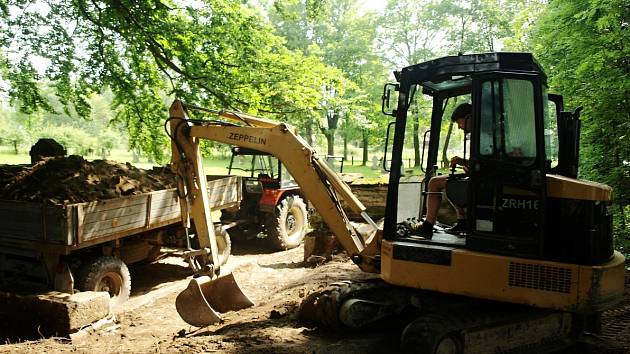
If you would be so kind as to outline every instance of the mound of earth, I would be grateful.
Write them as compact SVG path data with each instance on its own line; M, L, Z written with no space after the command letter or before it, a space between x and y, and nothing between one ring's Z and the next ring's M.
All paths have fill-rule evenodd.
M85 202L138 194L175 187L175 175L167 168L155 168L151 170L145 170L137 168L128 163L123 164L107 160L100 160L88 161L80 156L72 155L67 157L55 157L47 158L31 166L0 165L0 186L4 185L0 190L0 199L40 202L49 202L55 204Z

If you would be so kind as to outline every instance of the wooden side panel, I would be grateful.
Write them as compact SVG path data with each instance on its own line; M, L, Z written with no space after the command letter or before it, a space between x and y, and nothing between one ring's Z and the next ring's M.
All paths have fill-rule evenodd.
M55 244L72 247L71 249L89 246L179 222L180 218L180 207L176 189L169 189L139 195L93 202L51 206L38 203L0 200L0 245L3 239L14 245L24 242L31 244L27 248L37 245L43 247L47 244ZM211 208L219 209L238 204L241 198L241 178L237 176L214 176L207 185Z
M149 227L162 223L169 222L179 222L181 212L180 209L179 201L176 188L154 192L152 192L149 216Z
M66 211L62 205L47 205L40 203L0 200L0 239L6 238L11 239L29 241L44 241L51 243L69 245L72 241L67 229Z
M210 207L213 209L219 209L240 202L242 190L241 189L241 177L237 176L207 176L208 181L207 186Z
M141 228L146 225L148 194L140 195L88 203L79 204L78 225L79 243L89 241L134 229Z

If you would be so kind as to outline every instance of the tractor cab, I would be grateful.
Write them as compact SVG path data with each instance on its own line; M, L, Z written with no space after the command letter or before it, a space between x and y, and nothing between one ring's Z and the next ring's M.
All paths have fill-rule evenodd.
M579 264L598 264L613 256L609 213L610 187L576 179L578 160L579 112L564 112L562 96L548 94L546 74L530 53L488 53L445 57L407 67L394 73L398 83L385 85L383 99L383 112L395 118L388 129L388 155L384 160L391 160L384 239L404 239L413 243L462 248L470 250L519 257L569 262ZM446 226L438 223L432 239L424 240L411 233L400 233L400 225L408 216L401 217L401 211L416 210L419 219L426 213L427 186L430 179L439 174L451 174L446 189L450 200L465 209L467 229L463 238L443 232ZM451 112L462 103L472 104L470 131L465 133L450 121ZM421 146L420 168L413 169L407 162L413 139L418 139ZM412 175L421 175L415 197L416 209L409 207L409 185ZM448 170L448 160L454 156L464 158L468 163L466 172ZM393 99L397 94L397 106L391 109Z
M230 208L222 210L221 218L222 222L235 225L230 229L230 234L235 238L255 238L264 235L275 248L283 250L299 246L306 233L308 226L308 215L306 201L300 188L283 164L271 154L252 149L234 146L232 150L232 155L228 168L229 175L239 175L242 179L242 199L239 207Z
M255 192L262 193L262 189L298 188L296 182L277 158L270 154L250 149L239 147L232 147L232 154L228 168L228 172L231 176L232 174L241 175L245 178L249 187L249 192Z

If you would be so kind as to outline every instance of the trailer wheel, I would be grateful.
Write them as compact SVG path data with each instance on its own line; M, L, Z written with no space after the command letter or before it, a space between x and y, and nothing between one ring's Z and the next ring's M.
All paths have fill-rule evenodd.
M119 307L129 299L131 287L131 277L128 269L125 263L121 260L112 256L103 256L89 260L82 264L78 276L77 287L83 291L104 291L109 293L110 297L110 308L114 309Z
M222 265L226 264L229 257L231 253L231 240L230 236L227 231L220 226L215 226L215 235L218 248L219 262Z
M217 244L218 250L219 261L220 265L224 265L227 261L231 253L231 240L230 236L226 230L219 224L215 224L215 236ZM191 247L194 249L200 249L199 238L196 235L190 239L191 243Z
M265 225L269 240L275 247L282 250L291 249L299 246L303 240L308 227L308 215L306 205L303 199L297 195L290 195L281 200L276 207L276 211L267 215Z

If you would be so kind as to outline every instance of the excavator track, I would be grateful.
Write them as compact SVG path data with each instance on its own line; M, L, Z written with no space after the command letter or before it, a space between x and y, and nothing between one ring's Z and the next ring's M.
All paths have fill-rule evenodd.
M605 312L602 316L602 337L611 340L615 340L623 338L630 338L630 301L627 301L619 307ZM630 350L630 348L626 349Z
M630 343L627 342L630 337L630 275L626 275L626 289L624 299L619 305L614 308L604 312L601 317L601 333L596 336L599 342L591 352L599 354L613 354L630 353Z
M375 316L376 311L380 319L393 312L398 312L408 304L408 290L390 285L379 279L370 279L362 281L342 281L331 284L323 290L310 294L302 301L299 311L299 318L305 323L336 331L346 331L364 327L356 324L367 321L366 327L372 327L376 324L371 321ZM343 308L347 300L359 299L374 306L375 311L348 311ZM352 316L361 318L347 319ZM344 319L343 313L349 314Z
M567 347L574 341L574 334L571 327L572 319L571 315L566 313L537 310L526 307L493 303L480 303L478 306L435 312L420 316L403 330L401 337L401 348L406 352L437 354L438 353L508 353L512 354L531 353L552 353Z
M630 337L630 299L627 300L615 308L604 312L601 316L601 333L585 333L575 346L562 353L601 354L626 354L630 353L630 343L627 342ZM629 294L625 294L627 298Z
M506 353L515 354L536 352L541 353L550 353L567 347L575 341L571 315L567 313L533 309L525 306L492 302L407 289L390 285L378 279L357 282L345 281L334 283L323 290L311 294L304 299L300 307L299 316L303 322L336 332L367 328L391 328L393 323L400 327L407 325L401 334L401 347L404 351L419 353L463 353L466 347L466 353ZM373 323L362 319L373 317L375 313L386 313L386 320ZM363 302L376 305L364 312ZM366 326L353 326L365 322ZM357 306L352 301L359 301Z

